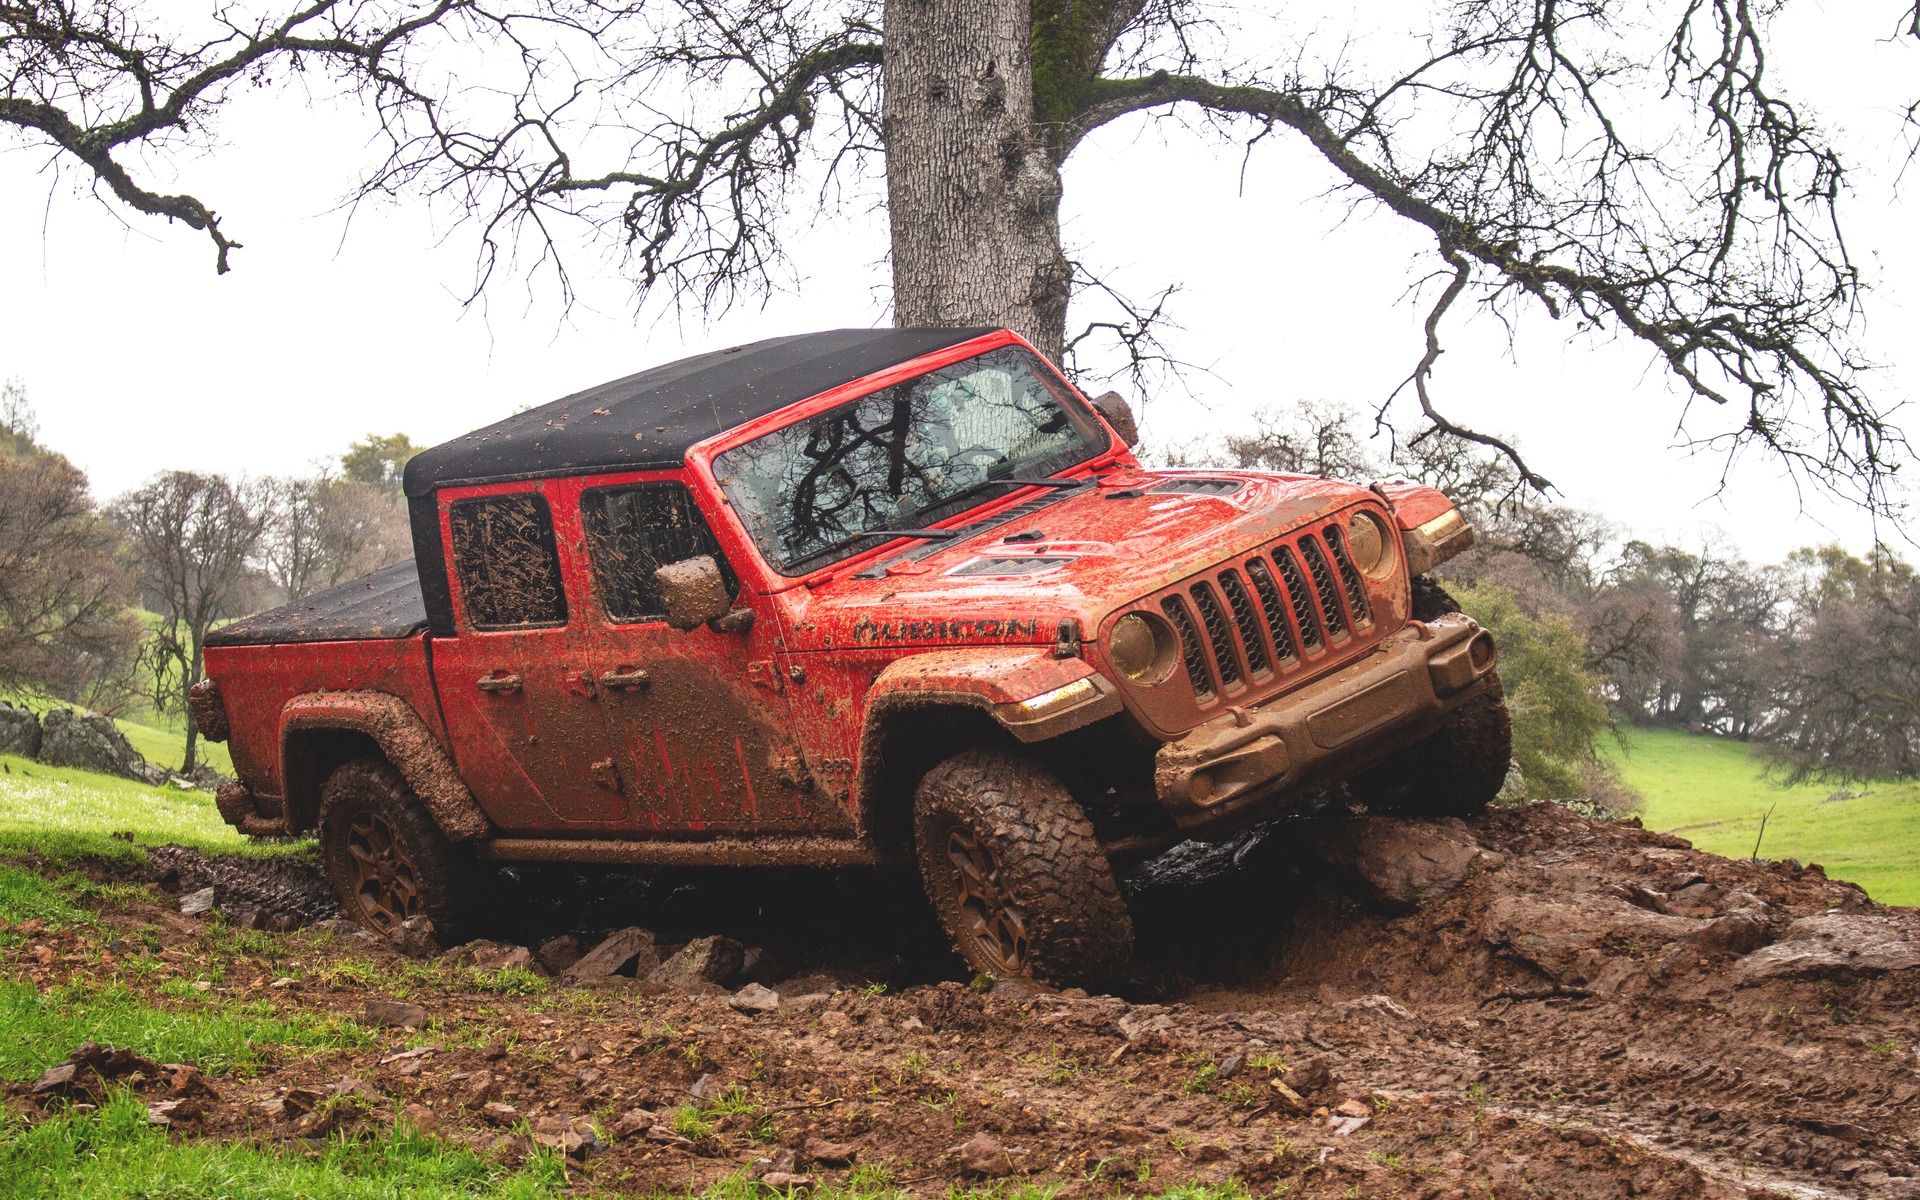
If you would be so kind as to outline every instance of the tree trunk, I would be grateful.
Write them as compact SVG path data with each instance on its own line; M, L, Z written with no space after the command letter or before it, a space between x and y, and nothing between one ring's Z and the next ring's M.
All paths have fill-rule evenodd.
M1063 346L1070 275L1059 234L1060 175L1035 124L1030 0L886 0L884 11L884 101L895 318L900 326L1007 326L1025 337L1056 361Z
M181 700L186 725L185 746L182 768L182 774L190 777L195 769L198 732L191 708L190 697L191 688L199 680L202 667L202 635L196 631L192 636L192 648L187 669L183 673Z

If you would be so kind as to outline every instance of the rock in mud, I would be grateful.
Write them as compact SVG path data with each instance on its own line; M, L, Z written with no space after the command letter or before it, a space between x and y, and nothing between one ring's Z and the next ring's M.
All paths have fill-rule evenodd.
M1407 912L1458 887L1477 864L1499 859L1481 848L1461 822L1422 822L1371 816L1362 816L1316 824L1307 836L1311 851L1364 899L1389 911Z
M1012 1172L1011 1156L1002 1144L983 1130L950 1151L963 1171L973 1175L987 1177L1002 1177Z
M744 945L720 934L696 939L650 973L649 978L655 982L683 988L697 988L702 984L723 985L738 974L744 963Z
M441 951L432 919L422 916L413 916L405 919L390 935L394 948L404 956L416 959L428 959Z
M535 954L542 966L552 975L563 975L582 958L582 950L577 938L571 934L566 934L545 941L535 950Z
M625 1140L639 1134L643 1134L657 1123L657 1116L653 1112L642 1109L631 1109L622 1114L615 1122L609 1131L609 1135L616 1140Z
M770 1172L760 1177L760 1182L771 1191L786 1192L811 1189L816 1181L812 1176L785 1172Z
M1619 956L1636 957L1687 936L1701 927L1698 921L1650 912L1617 897L1597 891L1553 896L1528 894L1501 896L1489 906L1482 927L1484 939L1528 963L1559 985L1580 986L1596 981L1605 965Z
M1735 969L1736 982L1746 984L1783 976L1848 972L1882 972L1920 968L1920 940L1913 923L1890 914L1855 914L1831 913L1801 918L1792 923L1780 941L1742 957Z
M405 1106L401 1113L401 1119L417 1133L423 1135L432 1135L439 1129L439 1119L432 1109L418 1103L412 1103Z
M429 1015L422 1006L408 1002L379 999L372 999L365 1002L362 1019L371 1026L410 1029L416 1029L426 1024Z
M42 743L42 734L40 720L31 710L0 701L0 752L31 758L39 757Z
M519 1112L515 1107L501 1102L490 1102L485 1105L482 1111L484 1118L491 1124L498 1126L512 1125L519 1120Z
M1744 955L1766 946L1771 939L1768 921L1763 910L1756 908L1743 908L1711 920L1689 935L1691 941L1703 950Z
M627 927L610 935L566 970L563 975L563 981L574 982L605 978L620 973L630 964L634 964L634 975L645 977L658 965L658 954L653 933L640 927Z
M180 901L179 910L182 915L205 918L212 914L216 907L216 889L212 886L208 886L183 896Z
M817 1164L836 1167L848 1165L856 1157L857 1149L853 1144L833 1142L818 1138L810 1138L804 1143L803 1152L806 1159Z
M525 946L482 939L466 943L447 952L441 960L453 966L470 966L483 971L497 971L512 968L520 968L538 973L539 968L532 952Z
M757 983L748 983L727 999L728 1006L740 1012L762 1012L775 1011L780 1007L781 999L778 992Z

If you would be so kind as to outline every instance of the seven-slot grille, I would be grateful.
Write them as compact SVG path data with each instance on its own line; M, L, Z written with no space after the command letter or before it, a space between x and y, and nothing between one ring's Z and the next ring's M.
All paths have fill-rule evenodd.
M1161 599L1160 606L1179 640L1184 665L1197 699L1202 702L1275 678L1347 642L1373 625L1371 609L1359 571L1352 564L1341 525L1330 526L1291 536L1185 584Z

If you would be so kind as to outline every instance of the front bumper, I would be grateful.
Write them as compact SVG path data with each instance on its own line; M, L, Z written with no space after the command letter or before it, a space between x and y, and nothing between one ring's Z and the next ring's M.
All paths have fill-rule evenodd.
M1452 613L1427 623L1415 622L1382 640L1372 652L1333 675L1254 707L1233 709L1159 748L1156 759L1156 790L1162 804L1181 828L1190 829L1229 819L1296 790L1347 778L1437 730L1448 713L1481 691L1498 658L1490 635L1468 616Z

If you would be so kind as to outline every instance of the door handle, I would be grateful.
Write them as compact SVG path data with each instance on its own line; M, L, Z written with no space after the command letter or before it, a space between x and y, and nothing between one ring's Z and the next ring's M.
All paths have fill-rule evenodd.
M522 686L522 678L516 674L507 673L484 676L476 681L476 685L481 692L494 693L518 692Z
M628 671L611 670L604 672L600 677L600 684L606 688L627 690L647 687L650 683L650 675L646 670L637 668Z

